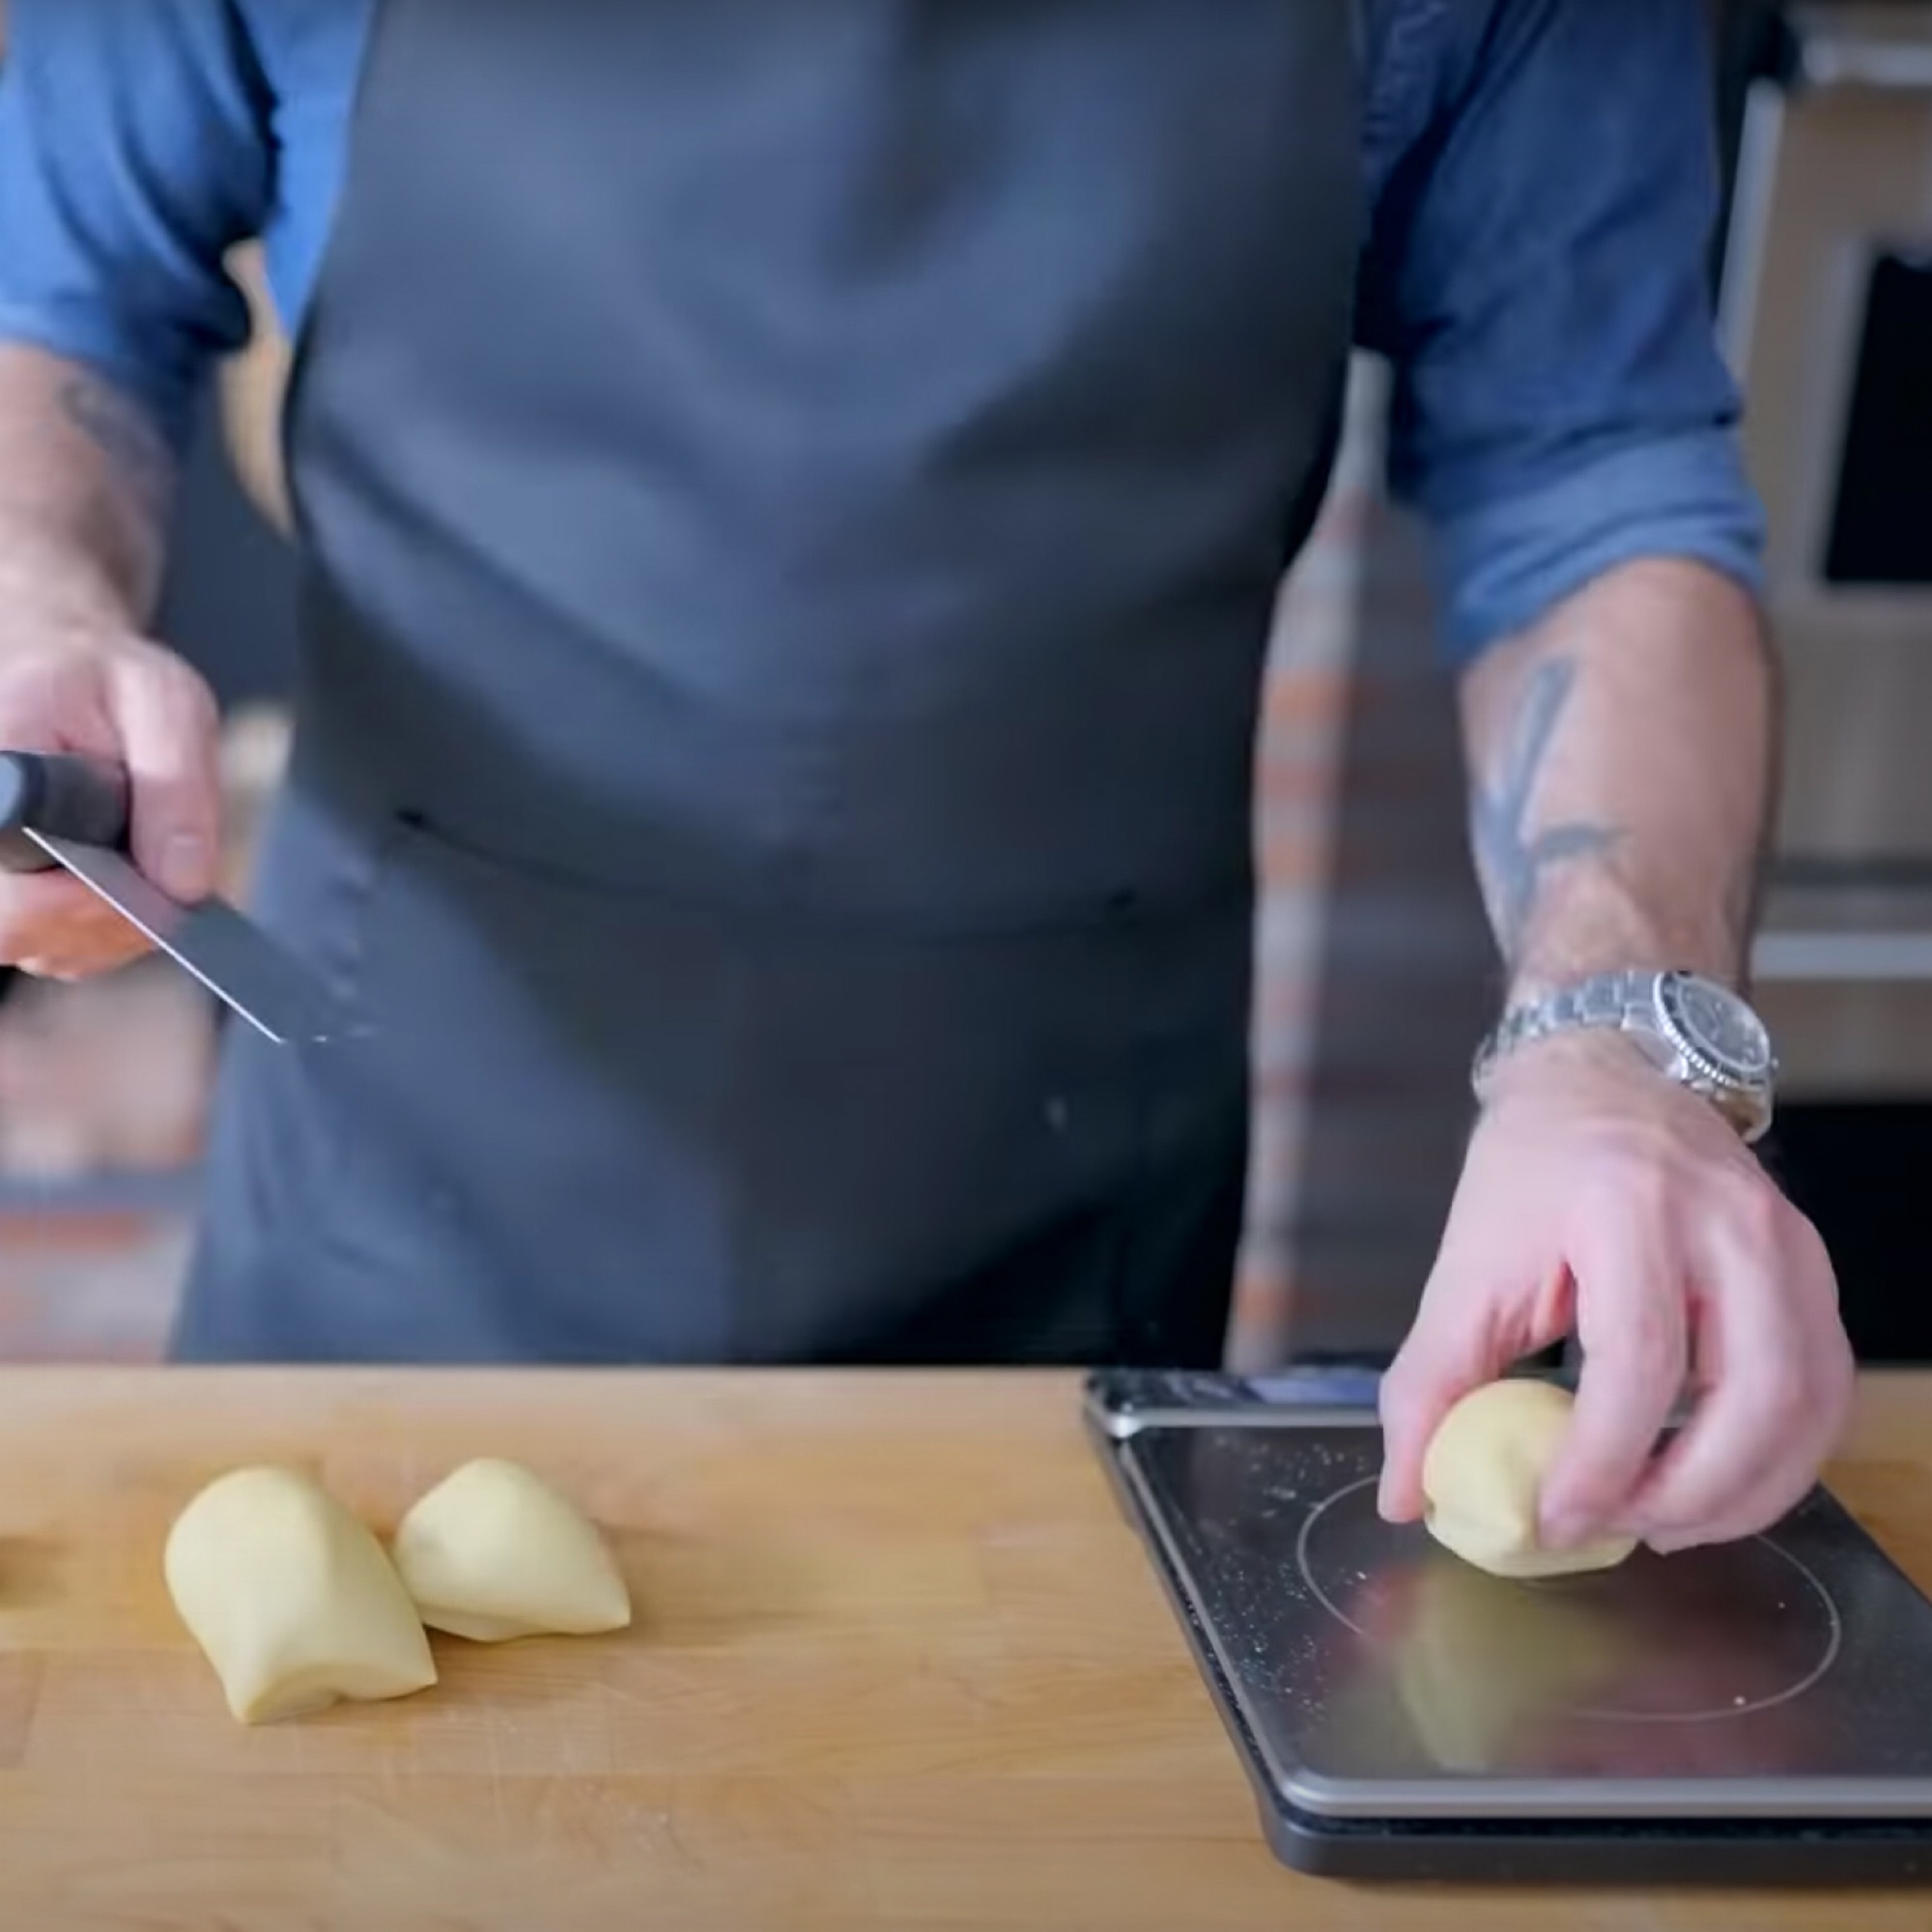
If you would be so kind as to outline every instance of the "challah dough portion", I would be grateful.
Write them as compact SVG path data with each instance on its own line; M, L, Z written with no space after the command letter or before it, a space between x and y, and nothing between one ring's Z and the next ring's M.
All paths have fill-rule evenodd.
M542 1634L587 1634L626 1628L633 1612L622 1574L594 1524L533 1472L506 1459L483 1458L463 1464L420 1499L402 1520L391 1547L396 1566L424 1622L434 1629L477 1641L491 1642Z
M267 1465L236 1469L212 1481L189 1501L171 1527L162 1558L166 1585L179 1615L213 1668L234 1718L254 1725L311 1712L343 1700L377 1700L403 1696L435 1685L438 1673L421 1620L391 1562L371 1530L309 1477L288 1468Z
M1553 1383L1530 1378L1508 1378L1483 1385L1463 1396L1445 1416L1431 1440L1424 1460L1425 1524L1437 1541L1474 1566L1498 1577L1531 1578L1610 1568L1623 1561L1637 1546L1634 1536L1605 1536L1573 1549L1548 1550L1539 1544L1538 1510L1541 1488L1564 1439L1574 1406L1570 1392Z

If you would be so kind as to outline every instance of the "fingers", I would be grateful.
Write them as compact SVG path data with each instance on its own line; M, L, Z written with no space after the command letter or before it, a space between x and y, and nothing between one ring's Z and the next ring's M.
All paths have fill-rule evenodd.
M66 977L96 959L119 964L119 952L128 943L122 923L88 890L59 871L0 874L0 963L45 977ZM0 747L28 752L80 751L111 756L116 746L112 727L97 700L95 680L78 673L76 658L49 653L29 654L9 661L0 683Z
M0 964L13 965L38 977L70 980L114 970L147 951L145 937L87 889L63 873L49 872L0 879Z
M0 962L47 978L71 978L111 969L137 955L146 947L141 935L86 889L61 872L27 874L0 878Z
M1855 1369L1824 1244L1705 1104L1618 1062L1580 1057L1525 1064L1510 1103L1489 1111L1472 1138L1442 1252L1412 1330L1380 1390L1385 1455L1379 1502L1385 1519L1406 1522L1423 1513L1421 1471L1431 1439L1450 1406L1567 1326L1569 1308L1585 1360L1562 1447L1540 1489L1540 1537L1552 1549L1624 1531L1664 1549L1753 1533L1780 1516L1808 1490L1849 1416ZM1659 1449L1692 1361L1703 1399L1673 1443Z
M1572 1245L1579 1286L1576 1312L1584 1359L1571 1422L1560 1453L1542 1487L1540 1537L1550 1548L1572 1548L1622 1522L1650 1468L1660 1434L1682 1389L1689 1364L1682 1264L1661 1217L1634 1210L1631 1204L1603 1202L1574 1227Z
M1855 1367L1836 1316L1836 1295L1828 1256L1808 1225L1762 1180L1711 1225L1699 1322L1701 1399L1634 1502L1633 1526L1654 1548L1663 1551L1757 1533L1781 1517L1806 1493L1850 1410Z
M1446 1256L1426 1289L1415 1324L1379 1384L1378 1399L1384 1456L1378 1499L1378 1512L1390 1522L1415 1521L1424 1511L1422 1469L1429 1443L1444 1415L1463 1394L1501 1374L1520 1351L1502 1348L1492 1324L1468 1317L1476 1298L1465 1292L1462 1277L1467 1264ZM1471 1284L1489 1290L1491 1283Z
M217 719L213 698L203 681L181 659L137 639L110 639L18 648L0 663L0 746L26 751L81 753L122 763L130 774L132 849L136 864L171 894L196 899L213 889L218 867ZM47 978L76 979L115 969L148 951L146 939L87 888L61 873L0 874L0 962Z
M1781 1463L1770 1478L1731 1500L1727 1509L1686 1529L1645 1528L1651 1514L1647 1503L1639 1497L1633 1527L1652 1548L1662 1554L1704 1544L1720 1544L1758 1535L1781 1520L1810 1491L1816 1479L1814 1468Z
M219 860L218 718L207 686L180 660L155 649L117 655L108 670L106 698L130 781L130 841L135 864L166 893L187 901L204 897L215 888Z
M1687 1423L1660 1461L1653 1480L1633 1503L1633 1526L1657 1549L1680 1548L1690 1541L1712 1539L1720 1528L1747 1523L1753 1530L1790 1505L1809 1483L1798 1468L1808 1460L1802 1449L1796 1463L1789 1452L1790 1438L1777 1443L1767 1428L1775 1416L1779 1429L1795 1406L1795 1393L1775 1359L1776 1346L1754 1351L1757 1359L1737 1363L1702 1395Z

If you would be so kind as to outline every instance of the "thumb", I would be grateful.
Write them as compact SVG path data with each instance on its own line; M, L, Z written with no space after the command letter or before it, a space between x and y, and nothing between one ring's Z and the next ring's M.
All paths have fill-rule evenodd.
M1461 1397L1499 1374L1508 1364L1495 1359L1486 1295L1469 1294L1438 1277L1426 1292L1418 1321L1381 1380L1378 1403L1384 1439L1384 1458L1378 1498L1378 1513L1390 1522L1413 1521L1422 1515L1425 1503L1421 1471L1429 1445L1443 1417Z
M119 734L130 784L130 841L135 864L165 892L180 899L196 900L213 892L219 873L220 808L216 706L207 685L185 663L157 648L149 647L119 659L108 672L108 707Z

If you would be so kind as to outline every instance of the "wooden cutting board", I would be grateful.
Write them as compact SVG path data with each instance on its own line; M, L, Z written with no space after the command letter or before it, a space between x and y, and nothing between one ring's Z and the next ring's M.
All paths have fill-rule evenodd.
M1564 1906L1546 1895L1393 1893L1322 1885L1286 1873L1262 1847L1247 1788L1167 1610L1078 1431L1077 1383L1065 1376L378 1374L131 1370L0 1371L0 1927L455 1932L454 1928L976 1928L1473 1927L1507 1932L1572 1922L1605 1928L1925 1927L1932 1898L1824 1898L1615 1896ZM441 1685L416 1697L253 1731L234 1724L165 1596L158 1556L171 1516L204 1479L246 1460L306 1464L382 1527L454 1463L481 1452L526 1460L601 1519L620 1551L640 1615L623 1635L481 1647L439 1639ZM1895 1378L1874 1389L1839 1490L1922 1578L1932 1567L1932 1380Z

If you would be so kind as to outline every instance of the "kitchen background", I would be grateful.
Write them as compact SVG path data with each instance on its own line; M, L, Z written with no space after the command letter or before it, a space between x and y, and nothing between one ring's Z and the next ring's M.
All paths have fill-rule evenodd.
M1785 1103L1769 1158L1833 1247L1856 1343L1866 1359L1932 1359L1932 1310L1916 1289L1932 1265L1915 1189L1932 1175L1932 6L1716 2L1721 130L1730 197L1713 262L1725 347L1747 387L1748 459L1771 514L1771 611L1786 668L1790 745L1757 989L1787 1061ZM1387 1350L1399 1337L1430 1260L1467 1124L1465 1062L1497 994L1493 958L1468 870L1449 694L1433 655L1433 603L1418 535L1379 491L1382 372L1358 365L1344 453L1317 536L1282 594L1265 710L1257 835L1264 880L1256 1035L1259 1079L1250 1227L1231 1350L1239 1363ZM85 987L14 980L0 1001L0 1356L70 1358L149 1356L160 1349L185 1251L214 1024L198 991L173 970L153 963ZM287 352L261 306L251 255L235 269L257 298L258 339L223 375L194 444L160 631L213 678L227 709L231 890L245 896L254 831L274 799L293 651L293 578L273 428Z

